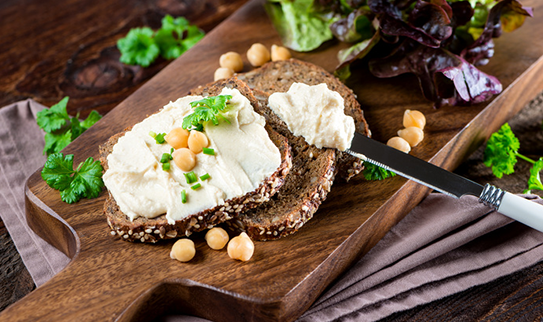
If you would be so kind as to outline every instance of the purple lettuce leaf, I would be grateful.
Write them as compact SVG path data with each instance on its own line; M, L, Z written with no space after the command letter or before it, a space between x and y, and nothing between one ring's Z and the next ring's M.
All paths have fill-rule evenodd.
M483 32L472 44L468 46L461 52L460 56L470 63L477 65L485 65L493 55L494 51L494 46L492 38L496 38L500 36L502 32L502 27L507 31L512 31L522 25L526 16L533 16L532 8L524 7L516 0L502 0L492 7L489 13ZM503 21L507 22L504 26Z
M377 77L383 78L396 76L406 73L413 73L417 77L424 96L429 100L435 102L435 108L445 104L459 105L469 103L478 103L488 99L493 95L501 92L502 86L495 77L487 75L459 56L443 48L433 48L422 45L412 40L406 39L392 54L384 58L370 60L369 65L370 71Z
M452 9L446 1L442 0L436 0L432 2L428 2L421 0L417 0L413 8L407 14L407 22L404 18L403 8L394 3L384 0L368 0L368 4L371 10L379 16L381 29L384 34L396 36L403 36L411 38L424 45L436 48L440 46L442 41L448 38L452 35L451 19ZM406 1L401 5L407 5L414 1Z

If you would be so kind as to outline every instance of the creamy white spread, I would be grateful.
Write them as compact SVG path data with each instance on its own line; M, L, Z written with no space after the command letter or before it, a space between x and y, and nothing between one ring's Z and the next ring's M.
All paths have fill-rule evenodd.
M325 83L312 86L300 83L293 83L287 93L275 93L269 96L269 106L287 125L289 129L294 135L304 137L307 143L312 144L319 148L334 148L344 151L350 148L355 130L355 126L354 119L344 113L344 101L340 94L329 89Z
M214 149L216 155L197 154L197 164L193 171L198 177L208 173L211 178L198 182L203 186L195 191L191 189L192 184L187 184L183 171L172 161L170 171L163 171L160 160L163 153L170 153L171 147L168 143L158 144L149 132L168 133L173 129L182 126L183 117L193 112L190 103L204 98L200 96L188 96L169 103L162 110L139 123L118 140L108 158L108 169L103 176L104 183L124 214L132 220L138 217L153 218L165 213L169 223L173 223L190 215L221 204L226 200L243 195L255 189L281 165L281 155L279 150L270 139L264 127L265 119L254 111L248 99L235 89L223 88L221 95L233 95L225 114L230 123L223 120L216 126L211 123L204 124L204 132L210 141L209 148ZM181 191L186 190L187 202L182 204Z

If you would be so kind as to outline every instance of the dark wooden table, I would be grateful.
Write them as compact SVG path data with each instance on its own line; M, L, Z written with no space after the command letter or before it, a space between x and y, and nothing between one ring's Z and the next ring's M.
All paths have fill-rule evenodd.
M243 4L247 0L166 0L130 1L112 0L97 2L89 0L60 1L56 0L5 0L0 3L0 107L23 99L32 98L49 107L65 96L70 96L69 112L73 115L79 113L84 116L94 108L104 115L128 96L170 62L160 59L149 68L129 67L118 62L119 54L115 46L117 40L128 32L129 28L146 25L155 28L159 28L161 18L166 14L185 17L208 32ZM540 320L543 315L543 262L516 273L420 307L393 315L386 321L439 320L471 321L476 320ZM2 221L0 221L0 311L32 291L35 287L28 272L25 268ZM524 154L536 157L543 154L543 131L541 127L543 116L543 94L536 98L511 122L514 130L521 139L521 149ZM528 172L527 164L519 162L515 175L496 180L482 162L482 150L479 149L455 171L480 183L490 182L517 194L524 190Z

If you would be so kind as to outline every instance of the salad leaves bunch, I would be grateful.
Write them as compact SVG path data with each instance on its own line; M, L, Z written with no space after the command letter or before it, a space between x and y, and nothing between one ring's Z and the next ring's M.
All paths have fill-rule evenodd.
M498 131L492 134L488 141L484 151L484 155L483 159L484 163L487 167L491 167L494 175L498 178L502 178L504 174L507 175L514 173L514 167L518 160L521 159L532 164L530 171L530 176L528 180L528 187L525 193L529 193L532 190L543 190L543 183L541 182L540 173L543 169L543 156L536 161L519 153L520 142L511 129L508 123L505 123Z
M267 0L266 9L285 46L298 51L311 51L332 38L352 44L349 48L339 51L336 75L344 80L351 75L351 64L367 56L370 71L377 77L391 77L410 72L417 76L424 95L438 107L445 104L462 105L482 102L502 91L502 84L494 77L484 73L476 67L488 63L494 52L493 38L499 37L503 31L509 32L521 27L526 17L533 17L533 9L522 6L519 0Z
M118 40L117 46L121 53L120 61L129 65L139 65L143 67L147 67L155 61L160 56L166 59L173 59L178 57L193 46L206 34L196 26L190 24L186 18L182 17L174 18L167 14L162 20L162 25L160 29L155 32L149 27L134 28L129 31L126 37Z

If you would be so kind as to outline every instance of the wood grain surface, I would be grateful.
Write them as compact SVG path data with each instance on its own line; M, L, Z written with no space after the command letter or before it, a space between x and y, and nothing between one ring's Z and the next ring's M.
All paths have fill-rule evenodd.
M11 321L44 318L54 320L145 320L152 314L173 310L201 316L219 321L238 320L291 320L303 312L326 286L355 260L366 252L398 221L425 196L429 190L399 177L379 183L369 183L360 178L349 184L336 186L313 220L296 235L275 242L257 243L255 257L248 264L230 261L224 252L212 252L207 249L200 236L196 238L198 255L192 263L182 264L170 260L168 254L171 243L156 245L128 244L110 237L100 208L103 198L82 201L75 206L68 206L60 202L58 194L47 187L36 172L28 181L27 199L28 219L37 232L73 258L72 263L52 280L4 311L0 317ZM359 78L349 84L358 95L376 139L383 140L393 135L401 125L401 113L407 108L423 110L428 118L426 133L428 139L412 153L449 169L457 167L490 133L515 114L543 89L541 57L543 43L525 47L543 26L542 21L532 19L520 30L496 41L496 56L484 70L499 77L506 90L490 103L468 108L446 107L435 111L420 95L420 91L411 77L382 80L373 78L363 68L358 71ZM220 53L230 50L243 51L256 41L269 45L279 42L267 19L258 0L245 7L212 32L188 54L173 62L122 103L95 126L67 148L66 153L76 153L76 163L89 156L97 156L97 146L113 134L138 121L196 85L210 81ZM335 66L334 53L338 48L332 45L315 53L294 55L301 59L314 62L330 70ZM62 220L53 219L52 213L60 214ZM541 6L533 1L526 1L526 5Z

